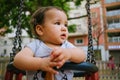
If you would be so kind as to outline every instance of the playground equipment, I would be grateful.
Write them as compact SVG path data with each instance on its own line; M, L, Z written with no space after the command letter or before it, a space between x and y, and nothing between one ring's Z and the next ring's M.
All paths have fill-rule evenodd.
M63 65L60 69L61 70L75 70L74 75L74 77L85 77L85 80L99 80L98 75L98 69L96 65L93 48L92 35L91 23L90 8L90 0L85 0L87 1L86 6L87 13L88 17L88 51L87 58L86 62L78 63L80 64L76 63L68 62ZM22 40L21 39L21 27L22 21L21 23L22 18L21 14L22 16L23 6L24 0L20 0L19 13L18 17L18 21L16 35L14 38L14 41L12 51L14 52L10 53L10 61L7 66L5 77L5 80L13 80L13 75L16 75L15 80L22 80L22 76L26 74L26 72L18 69L15 67L13 65L14 56L15 56L17 52L18 52L22 49L21 44ZM38 80L37 75L37 73L36 73L33 80ZM64 80L66 80L65 78Z

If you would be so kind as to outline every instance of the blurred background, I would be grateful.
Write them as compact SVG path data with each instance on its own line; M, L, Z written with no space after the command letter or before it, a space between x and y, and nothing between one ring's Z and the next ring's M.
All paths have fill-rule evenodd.
M100 75L100 80L120 80L120 0L90 0L90 8L91 18L92 28L93 44L93 48L95 53L96 65L98 66ZM39 7L42 6L58 6L62 8L67 13L68 19L68 25L69 35L68 40L76 46L78 47L82 47L86 52L87 55L88 43L88 18L85 6L86 4L86 0L25 0L22 14L22 27L21 25L22 33L22 37L21 35L22 43L21 41L22 47L33 40L34 37L31 31L29 21L33 12ZM18 24L18 15L19 17L18 7L22 5L18 4L20 3L20 0L0 0L0 80L4 80L4 75L6 68L6 64L9 62L10 54L12 51L14 38L16 34L16 28ZM109 74L109 69L107 66L108 61L110 56L112 56L114 57L115 67L114 76L113 74Z

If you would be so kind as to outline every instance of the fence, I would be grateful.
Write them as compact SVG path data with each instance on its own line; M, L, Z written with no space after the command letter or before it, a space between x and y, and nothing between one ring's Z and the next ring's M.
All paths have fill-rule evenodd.
M97 62L96 66L97 65L99 69L99 76L100 80L120 80L120 66L119 65L120 63L115 63L115 69L114 70L110 70L107 65L107 62L101 61L97 61Z
M5 70L6 72L6 66L9 61L9 58L8 57L4 58L0 57L0 80L4 80Z
M116 67L114 71L111 71L107 66L107 62L101 61L97 61L97 62L96 66L97 65L99 69L99 80L120 80L120 67L117 66L120 64L116 63ZM6 66L9 60L9 58L0 58L0 80L4 80L5 70L6 72ZM75 77L77 78L73 78L73 80L85 80L84 77ZM23 80L27 80L25 78L25 76Z

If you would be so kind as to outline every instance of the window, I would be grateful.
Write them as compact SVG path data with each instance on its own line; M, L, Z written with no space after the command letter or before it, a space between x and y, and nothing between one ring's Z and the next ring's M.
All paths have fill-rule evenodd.
M4 45L8 44L7 43L6 39L4 42Z
M4 49L4 53L2 54L6 55L7 51L8 50Z
M120 21L119 17L118 19L117 17L115 20L114 18L114 23L119 23Z
M83 39L79 38L80 39L75 39L75 43L76 45L83 44Z

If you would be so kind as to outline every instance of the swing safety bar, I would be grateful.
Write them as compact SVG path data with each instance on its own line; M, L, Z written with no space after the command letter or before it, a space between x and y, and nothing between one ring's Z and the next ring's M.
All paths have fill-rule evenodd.
M87 62L75 63L71 62L67 62L58 70L74 70L74 77L82 77L86 75L87 74L92 74L98 71L98 68L95 64ZM56 68L55 67L55 69L56 69Z
M26 72L22 70L16 68L13 64L13 62L10 62L7 66L7 71L10 71L11 73L11 71L16 74L22 73L24 76L26 73Z
M67 62L59 69L62 70L71 70L84 71L90 73L94 73L98 71L98 70L97 66L91 63L87 62L75 63L71 62Z
M87 62L75 63L71 62L67 62L59 69L55 68L53 69L60 70L73 70L74 72L74 77L79 77L82 76L80 77L87 75L85 74L90 74L94 73L98 71L98 68L95 64ZM20 70L13 66L13 62L12 62L7 65L8 72L9 70L15 72L17 74L22 73L24 76L26 74L25 71Z

